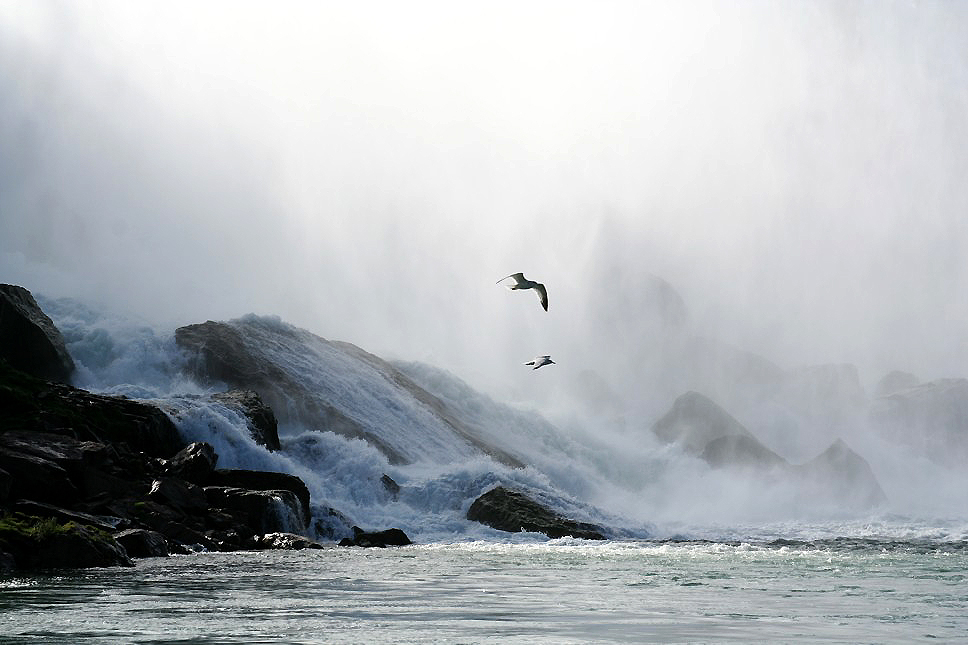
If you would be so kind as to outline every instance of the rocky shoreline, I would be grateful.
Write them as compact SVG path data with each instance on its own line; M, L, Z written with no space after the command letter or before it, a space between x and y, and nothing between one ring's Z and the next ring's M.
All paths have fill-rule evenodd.
M313 526L310 492L301 478L285 473L218 468L218 456L210 444L185 440L163 408L129 399L92 393L66 384L74 367L59 331L25 288L0 284L0 465L0 573L41 569L132 565L132 558L157 557L203 551L321 548L334 545L368 547L403 546L412 543L403 531L394 528L372 531L349 525L340 541L320 542L308 537L328 533ZM472 519L506 531L533 530L551 535L602 536L596 528L561 518L520 493L504 494L499 508L494 511L493 490L488 499L475 504ZM253 439L269 451L280 449L275 413L255 391L238 389L212 396L246 417ZM349 523L338 510L328 509L327 514ZM397 485L386 475L383 484L389 492Z

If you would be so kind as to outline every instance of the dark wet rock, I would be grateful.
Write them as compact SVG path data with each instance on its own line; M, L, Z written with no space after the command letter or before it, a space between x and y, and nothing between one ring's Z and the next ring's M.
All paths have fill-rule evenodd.
M877 397L885 396L910 388L918 386L921 382L916 376L910 373L902 371L892 371L880 379L874 389L874 395Z
M341 512L330 507L317 508L312 528L316 536L323 539L337 541L353 533L352 529L353 521Z
M355 525L352 529L354 534L352 538L345 538L339 541L338 546L377 547L400 546L406 546L412 544L408 536L401 529L393 528L375 532L367 532Z
M383 474L380 481L384 489L393 501L397 500L401 489L398 483L386 474Z
M60 505L68 506L79 500L79 492L70 479L66 470L53 461L31 454L20 452L0 445L0 467L11 475L10 489L7 495L9 499L30 499Z
M27 500L21 500L12 506L14 511L30 516L52 518L62 523L72 522L83 525L90 526L105 531L114 531L123 520L118 517L97 516L79 511L66 509L53 505Z
M282 490L291 492L297 497L300 503L300 515L303 519L303 526L308 527L310 519L310 493L306 485L301 478L291 474L266 471L259 471L232 469L216 469L210 478L210 485L222 487L247 489L254 491L263 491Z
M208 505L205 494L202 488L185 480L171 477L164 477L153 481L147 497L155 501L180 510L188 514L201 514L208 510Z
M206 497L210 506L221 509L243 520L245 524L255 529L256 533L290 532L303 526L304 522L301 502L293 492L286 490L278 490L256 491L237 488L210 486L205 488Z
M766 447L752 436L742 435L726 435L708 442L700 457L714 467L735 467L762 470L782 469L789 465L787 461Z
M522 493L499 486L482 495L473 502L467 513L467 519L478 522L499 530L514 532L526 531L542 533L552 538L570 536L578 538L600 540L605 539L604 529L593 524L574 521L560 516Z
M958 378L950 378L937 380L910 387L873 400L869 414L870 425L885 439L906 447L915 455L926 457L937 463L951 467L962 467L968 460L968 379Z
M278 421L273 411L254 390L231 390L230 391L211 395L212 400L221 403L245 416L250 434L255 441L269 450L276 451L281 448L278 433Z
M166 458L177 452L185 444L171 420L157 407L123 398L99 395L66 385L41 380L11 367L8 363L0 361L0 408L5 412L0 418L0 432L19 431L37 432L67 436L75 439L103 444L125 444L132 450Z
M664 443L679 443L685 451L695 455L701 455L710 441L729 436L743 436L755 440L752 434L732 416L709 398L697 392L691 391L678 397L669 411L652 425L652 432Z
M840 507L865 509L878 506L886 502L887 498L868 462L855 452L843 440L837 439L828 449L814 459L802 465L793 467L793 473L799 476L805 485L805 489L812 501L824 501Z
M114 535L115 540L124 548L129 557L136 558L159 557L167 557L170 553L167 539L159 532L143 529L127 529Z
M17 570L127 566L132 564L125 551L110 534L97 528L72 522L60 523L56 520L16 514L4 517L0 523L0 551L10 554Z
M6 503L9 498L9 494L12 483L12 477L8 472L0 468L0 505Z
M62 334L38 305L30 292L22 287L0 283L0 359L8 361L14 368L43 379L67 383L76 367L67 350Z
M205 442L193 442L183 448L170 460L167 471L170 476L179 478L195 484L203 486L207 484L216 465L218 457L213 447Z
M252 540L253 548L267 550L271 549L282 550L321 549L325 546L303 536L290 533L277 532L257 536Z

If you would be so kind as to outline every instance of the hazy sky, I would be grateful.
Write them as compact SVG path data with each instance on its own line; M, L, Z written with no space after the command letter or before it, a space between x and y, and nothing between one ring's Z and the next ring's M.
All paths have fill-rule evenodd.
M519 364L539 352L559 356L559 371L612 330L588 328L589 290L609 288L595 272L606 266L633 282L654 273L678 288L699 331L765 354L786 368L804 363L853 362L870 371L904 368L927 378L968 374L968 2L647 2L367 3L24 2L0 0L0 279L52 296L74 295L110 304L167 325L230 318L250 312L276 315L329 338L349 340L375 352L437 363L478 384L530 377ZM531 294L509 293L493 282L519 269L548 284L552 310L544 314ZM625 330L644 314L617 292L612 305Z

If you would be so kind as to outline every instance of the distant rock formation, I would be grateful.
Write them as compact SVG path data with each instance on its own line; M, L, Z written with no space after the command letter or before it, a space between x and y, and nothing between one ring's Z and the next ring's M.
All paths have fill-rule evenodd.
M712 400L698 392L690 391L680 396L675 400L671 409L652 426L652 432L665 443L679 443L685 452L695 455L701 455L711 441L725 437L740 436L756 441L752 434L740 423Z
M804 496L815 503L838 504L847 508L869 508L886 502L886 497L868 463L838 438L823 454L801 465L794 465L764 445L734 418L710 399L696 392L689 392L677 398L671 410L651 427L658 438L668 443L678 442L685 452L699 457L715 468L769 474L797 485Z
M920 380L914 375L910 373L902 371L892 371L880 379L874 389L874 397L886 396L899 391L914 387L920 384Z
M872 427L886 439L907 447L916 454L927 457L936 463L952 466L964 466L968 461L968 379L958 378L936 380L900 390L878 398L872 403L869 416Z
M40 308L30 292L22 287L0 283L0 359L6 360L16 369L39 378L66 383L76 367L68 352L62 335L50 319Z
M600 540L606 539L603 528L589 523L579 522L559 516L549 509L522 493L498 486L477 498L471 505L467 513L467 519L479 522L496 529L511 532L528 531L542 533L551 538L557 538L568 536L585 539Z

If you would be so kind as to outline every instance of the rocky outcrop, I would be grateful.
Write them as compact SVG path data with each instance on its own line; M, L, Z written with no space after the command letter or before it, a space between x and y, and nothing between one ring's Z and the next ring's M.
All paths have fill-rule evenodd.
M698 392L690 391L678 397L669 411L650 428L657 438L666 443L679 443L685 452L696 455L701 455L711 441L730 436L741 436L756 441L752 434L739 422L713 401Z
M66 385L49 382L26 374L0 361L0 409L5 410L0 422L0 432L18 430L60 435L103 444L125 444L128 449L159 457L169 458L185 444L171 420L157 407L123 398L99 395Z
M68 352L62 335L50 319L40 308L30 292L22 287L0 283L0 359L8 361L13 368L46 380L61 382L68 382L75 368L74 362Z
M276 451L281 449L278 433L278 421L273 411L259 396L254 390L231 390L226 392L212 394L210 398L241 414L246 418L249 431L254 440L271 451Z
M169 461L166 472L170 475L202 486L206 485L215 469L218 457L211 445L204 442L193 442L183 448Z
M287 490L270 490L260 491L227 487L209 486L204 489L207 502L210 507L218 509L243 521L245 525L253 528L256 533L288 532L302 528L305 524L301 502L295 494Z
M338 546L374 547L405 546L412 544L409 538L401 529L395 528L387 529L382 531L370 532L365 531L357 526L351 527L355 535L351 538L345 538L339 541Z
M560 516L522 493L498 486L477 498L471 505L466 516L469 520L476 521L496 529L511 532L525 531L542 533L551 538L558 538L568 536L585 539L600 540L605 539L604 529L593 524L574 521Z
M114 535L115 540L124 548L128 556L132 558L167 557L170 553L168 540L159 532L143 529L125 529Z
M711 466L719 468L731 467L765 471L781 468L785 468L789 465L787 461L752 437L745 435L725 435L712 440L707 443L700 456L705 461Z
M939 464L951 467L963 467L968 461L968 379L951 378L936 380L900 390L878 398L872 404L869 416L870 424L881 436Z

